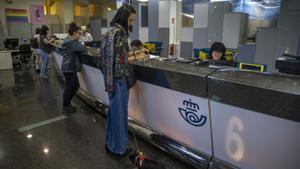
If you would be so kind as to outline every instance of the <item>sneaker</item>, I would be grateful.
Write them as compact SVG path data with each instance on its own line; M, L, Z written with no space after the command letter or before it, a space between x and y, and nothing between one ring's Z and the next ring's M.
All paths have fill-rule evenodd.
M71 106L63 107L63 113L75 113L77 111L76 108L76 107L69 105Z

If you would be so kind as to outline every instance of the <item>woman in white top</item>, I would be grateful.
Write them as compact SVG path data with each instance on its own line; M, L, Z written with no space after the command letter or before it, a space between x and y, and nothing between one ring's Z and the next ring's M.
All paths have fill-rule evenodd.
M93 39L92 35L88 32L87 33L87 29L86 26L82 26L81 31L82 29L82 34L81 39L82 37L81 41L84 42L89 42L93 41Z
M36 71L39 71L40 69L40 61L39 50L39 46L40 36L41 28L37 28L35 34L31 40L31 45L34 50L33 51L35 63L35 67Z

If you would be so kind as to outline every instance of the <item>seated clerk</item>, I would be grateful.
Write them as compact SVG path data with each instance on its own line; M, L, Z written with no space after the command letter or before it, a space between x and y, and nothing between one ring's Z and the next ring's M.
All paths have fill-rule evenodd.
M143 49L143 43L139 40L133 40L130 45L131 45L131 49L134 51Z
M208 59L212 62L210 63L214 65L231 66L234 66L234 62L232 61L227 61L225 57L226 52L226 48L224 44L220 42L214 42L212 45L210 50Z
M82 35L80 41L85 42L89 42L93 41L93 38L91 34L87 31L87 27L86 26L82 26L81 31L82 29Z
M61 70L64 75L66 83L65 82L65 87L63 95L63 112L66 113L72 113L76 112L76 107L72 106L71 101L76 92L79 88L79 81L76 73L81 71L81 55L87 55L87 51L84 45L82 45L79 41L79 40L81 36L81 32L80 27L78 27L75 23L71 23L69 26L69 37L68 37L64 40L63 47L64 47L63 52L63 58Z
M138 58L142 58L141 54L142 55L150 53L149 52L149 50L143 47L143 43L139 40L133 40L130 45L131 47L131 51L133 51L128 54L130 55L134 54L132 55L135 56L138 60Z
M210 50L208 59L212 59L213 61L226 60L225 58L226 48L223 43L218 42L214 42L212 45Z

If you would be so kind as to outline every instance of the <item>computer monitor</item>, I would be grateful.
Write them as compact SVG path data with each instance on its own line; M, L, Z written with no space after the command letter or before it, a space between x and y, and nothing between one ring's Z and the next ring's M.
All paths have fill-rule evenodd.
M5 49L6 48L12 50L12 49L16 49L19 45L19 39L6 39L4 42Z

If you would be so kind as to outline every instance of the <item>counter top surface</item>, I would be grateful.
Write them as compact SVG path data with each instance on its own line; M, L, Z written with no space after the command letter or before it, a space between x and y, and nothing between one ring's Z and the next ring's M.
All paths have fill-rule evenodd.
M221 80L233 83L255 87L263 88L268 90L272 90L276 91L289 93L291 94L300 95L300 76L294 75L277 74L261 73L242 71L231 69L233 70L225 70L200 66L196 66L189 64L178 63L174 61L160 61L157 59L150 59L145 62L137 62L133 64L136 66L144 67L168 71L195 76L205 77L209 76L210 80L211 79ZM96 59L100 58L99 50L96 48L88 48L88 54Z
M151 59L145 62L138 62L134 63L136 75L138 80L162 87L176 91L188 94L205 98L209 98L215 101L258 112L295 121L300 122L300 76L292 75L273 74L254 72L240 71L234 68L228 69L209 68L208 66L196 66L189 64L178 63L174 61L161 61L157 59ZM86 59L87 64L95 67L95 63L99 63L100 56L99 51L95 48L88 48L88 51L90 58Z
M207 67L203 67L190 65L188 64L178 63L174 61L160 61L157 59L149 59L148 61L144 62L137 62L133 64L137 66L142 66L157 69L162 69L175 72L188 74L198 76L203 76L203 77L209 74L214 71L216 70L214 69L210 69ZM91 56L98 58L100 58L100 56L99 52L97 48L88 48L88 54Z
M263 88L267 90L273 90L275 91L288 93L300 96L300 76L294 75L271 74L266 74L253 72L239 71L217 71L209 76L209 78L214 79L221 80L238 84L250 86L255 87Z
M215 101L229 105L254 111L277 117L298 122L300 122L300 77L295 75L266 74L250 72L234 71L217 71L209 76L207 80L208 90L208 97Z
M192 75L197 76L205 77L215 71L217 70L211 68L205 67L195 66L188 64L178 63L174 61L160 61L157 59L150 59L149 61L143 62L137 62L133 64L137 66L142 66L157 69L162 69L168 71Z

